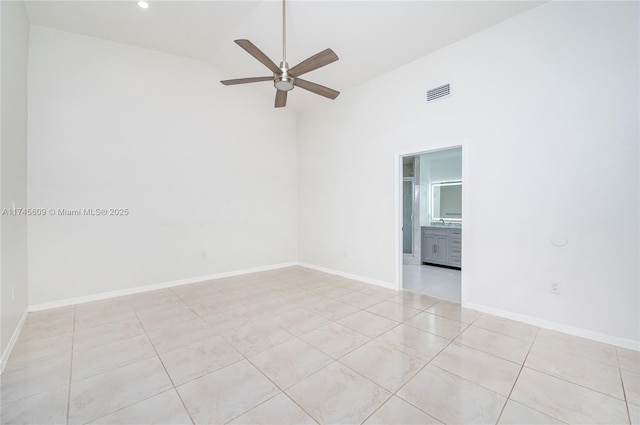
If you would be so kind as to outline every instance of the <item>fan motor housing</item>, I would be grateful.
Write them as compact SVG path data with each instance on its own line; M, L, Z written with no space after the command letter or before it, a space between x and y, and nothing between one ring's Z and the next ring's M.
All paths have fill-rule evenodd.
M294 87L294 78L288 75L289 64L285 61L280 62L281 75L274 74L274 85L276 89L283 91L291 91Z
M293 89L294 87L294 78L293 78L289 76L285 73L283 73L283 75L275 77L274 81L274 85L276 89L283 91L289 91Z

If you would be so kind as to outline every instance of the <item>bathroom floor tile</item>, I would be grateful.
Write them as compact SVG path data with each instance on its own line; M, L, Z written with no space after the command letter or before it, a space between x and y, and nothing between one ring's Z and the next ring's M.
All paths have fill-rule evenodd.
M371 382L352 370L338 363L333 363L287 390L287 394L319 423L343 424L361 423L391 396L389 392Z

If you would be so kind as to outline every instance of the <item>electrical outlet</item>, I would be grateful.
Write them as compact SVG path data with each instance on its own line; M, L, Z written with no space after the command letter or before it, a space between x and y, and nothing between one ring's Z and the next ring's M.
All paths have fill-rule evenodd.
M206 250L202 250L201 253L201 259L203 259L203 260L207 258L207 254Z
M549 288L549 292L553 294L559 295L561 292L561 286L560 282L554 281L552 281Z

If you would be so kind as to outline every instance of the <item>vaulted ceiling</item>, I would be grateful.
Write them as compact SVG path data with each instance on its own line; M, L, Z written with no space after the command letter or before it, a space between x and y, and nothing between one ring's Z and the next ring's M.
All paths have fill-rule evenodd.
M330 46L337 54L339 61L305 75L307 79L343 92L370 79L410 62L543 3L538 1L332 1L289 0L287 4L287 60L291 66ZM135 1L49 1L27 1L27 11L32 24L46 26L209 62L221 70L225 79L270 75L270 71L234 43L233 39L248 38L278 64L282 55L282 3L278 0L248 1L149 1L149 9L140 9ZM299 110L332 101L297 88L289 97L288 107ZM268 105L273 103L274 89L269 81L250 85L253 89L269 98ZM240 87L227 87L231 91Z

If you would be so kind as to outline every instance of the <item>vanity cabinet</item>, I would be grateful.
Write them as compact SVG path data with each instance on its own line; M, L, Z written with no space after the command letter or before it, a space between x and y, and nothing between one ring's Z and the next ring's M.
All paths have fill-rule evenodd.
M426 263L436 264L454 267L461 267L461 228L453 228L426 226L421 228L421 262Z

